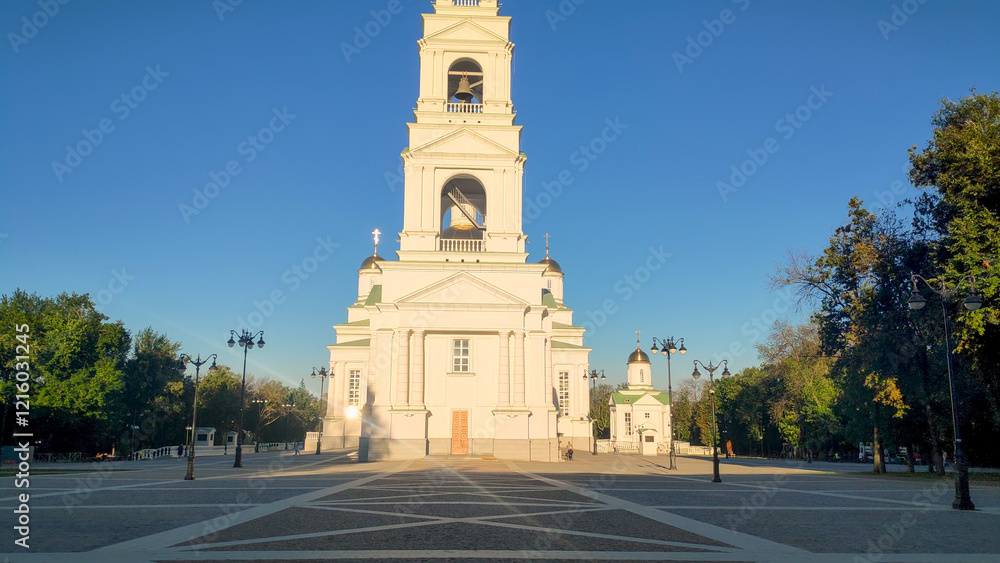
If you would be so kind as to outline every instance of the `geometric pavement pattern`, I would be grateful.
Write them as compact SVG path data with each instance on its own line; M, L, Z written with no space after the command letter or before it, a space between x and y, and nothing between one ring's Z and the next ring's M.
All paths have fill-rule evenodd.
M271 502L262 502L223 517L217 517L78 553L22 553L10 561L289 561L344 560L441 561L477 560L618 561L900 561L971 562L1000 560L995 553L962 554L881 552L867 556L841 552L818 553L778 541L783 534L747 533L719 518L744 512L754 498L766 495L771 505L755 508L758 525L790 525L780 518L821 509L839 514L902 511L931 510L930 504L907 498L873 497L875 491L843 492L806 491L804 483L786 480L770 487L727 474L724 493L719 485L707 484L705 477L668 474L661 464L630 455L630 471L640 466L645 475L608 472L535 473L513 462L430 458L411 462L356 465L346 453L343 464L351 463L349 477ZM794 499L828 495L822 507L777 502L783 493ZM975 525L993 526L1000 518L995 508L972 515ZM684 495L702 500L702 505L672 506L661 503ZM286 473L306 475L308 471L291 467ZM822 534L824 518L813 521ZM735 498L745 489L742 507ZM672 497L663 483L676 487ZM850 486L858 488L861 479L853 479ZM533 469L544 469L546 464L533 464ZM206 479L234 478L229 474ZM702 515L719 513L717 520Z

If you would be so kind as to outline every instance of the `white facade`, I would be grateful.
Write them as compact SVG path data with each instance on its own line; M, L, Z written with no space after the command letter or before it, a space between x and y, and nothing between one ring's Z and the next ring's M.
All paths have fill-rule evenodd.
M433 13L423 15L424 37L419 40L420 82L414 122L408 124L409 146L402 153L405 176L404 215L397 261L384 260L377 251L361 264L356 302L348 308L347 322L335 326L337 343L329 346L332 374L323 432L323 447L358 447L360 461L414 458L429 455L467 455L556 462L558 439L586 442L590 437L588 385L582 375L587 371L589 349L582 345L584 329L572 325L572 312L563 303L563 274L557 262L547 257L538 263L528 263L522 226L522 180L525 157L519 147L521 128L516 125L510 91L513 45L508 38L510 18L499 16L496 0L435 0Z
M638 451L644 455L657 455L658 452L669 453L671 432L670 417L670 406L667 394L655 390L652 383L651 365L648 356L641 350L638 338L636 350L630 355L627 364L627 388L616 391L609 397L610 411L610 434L613 445L634 442Z

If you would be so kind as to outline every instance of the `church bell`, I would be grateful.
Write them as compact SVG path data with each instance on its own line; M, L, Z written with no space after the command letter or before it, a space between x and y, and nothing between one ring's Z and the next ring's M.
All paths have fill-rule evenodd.
M459 99L463 103L469 103L474 98L474 94L471 89L469 80L464 74L460 79L459 85L454 97Z

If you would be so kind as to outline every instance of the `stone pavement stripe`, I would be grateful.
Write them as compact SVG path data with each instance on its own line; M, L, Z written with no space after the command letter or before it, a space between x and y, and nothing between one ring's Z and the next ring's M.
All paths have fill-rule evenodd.
M808 554L805 550L716 526L655 509L651 507L628 501L549 478L540 476L521 469L514 462L505 462L512 470L532 478L580 495L600 501L604 503L689 532L746 550L762 553L787 554Z
M144 537L106 546L92 552L105 554L146 552L159 550L204 536L206 530L218 531L241 523L266 516L293 506L298 506L381 478L403 470L413 463L411 459L389 470L327 488L229 514L226 522L222 525L216 525L214 519L189 525ZM338 458L328 458L320 461L331 461Z
M913 508L924 508L931 509L941 505L936 505L925 502L905 501L892 499L888 499L883 497L872 497L857 495L848 495L836 493L783 488L773 484L758 485L743 483L729 483L723 482L722 485L747 488L769 492L775 492L799 494L806 494L831 497L852 500L860 500L904 505ZM667 478L691 481L704 482L704 479L689 478L671 475L665 475ZM913 494L920 494L922 490L913 490Z
M89 494L94 492L116 490L133 489L158 485L184 482L183 476L176 479L160 481L139 483L135 484L104 487L88 488L85 492ZM40 498L58 496L74 495L78 493L76 489L50 493L32 494L32 498ZM345 454L341 456L319 460L295 466L296 469L310 466L327 461L331 461L343 458L351 454ZM265 468L266 470L248 474L237 478L249 479L274 474ZM209 477L202 477L196 480L203 481L219 479L234 478L231 474ZM0 503L13 500L17 500L17 496L0 498ZM81 477L87 475L85 472Z
M609 561L674 561L800 563L841 563L855 561L856 553L787 554L760 556L744 553L694 552L561 551L473 550L369 550L325 551L276 551L202 552L195 554L183 551L152 553L143 555L78 553L66 554L75 563L139 563L165 561L191 561L193 557L200 561L259 561L390 560L471 559L494 560L553 560L576 561L600 560ZM878 563L997 563L997 554L881 554ZM26 553L18 555L18 561L25 563L52 563L54 553Z
M860 512L897 511L903 512L914 510L914 507L895 506L891 507L855 507L851 506L837 507L791 506L758 506L753 506L755 511L840 511ZM747 508L746 506L704 505L693 506L673 505L657 505L650 507L662 510L725 510L736 511ZM948 506L943 505L929 508L922 508L921 511L935 511L951 513L955 510Z

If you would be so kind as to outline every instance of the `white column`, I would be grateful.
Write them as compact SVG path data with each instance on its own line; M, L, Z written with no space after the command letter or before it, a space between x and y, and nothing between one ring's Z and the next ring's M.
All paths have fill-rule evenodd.
M408 405L410 395L409 364L410 359L409 352L409 330L398 330L397 332L399 343L396 394L396 399L395 403L398 405Z
M413 363L411 384L410 389L410 404L421 406L424 404L424 340L425 334L423 330L418 330L413 333L414 338L412 354Z
M514 370L513 403L520 406L525 406L525 359L524 348L525 334L519 331L515 333L515 351Z
M510 406L510 366L509 343L509 331L502 331L498 333L499 343L499 359L498 405L503 406Z

